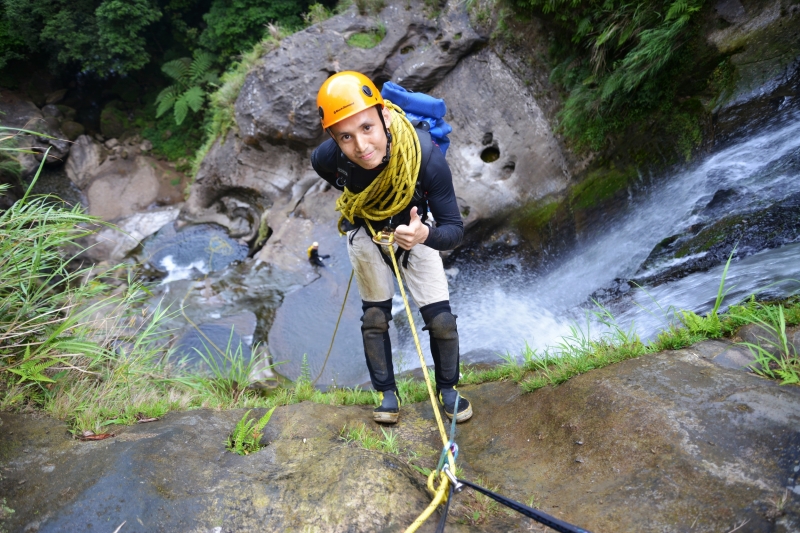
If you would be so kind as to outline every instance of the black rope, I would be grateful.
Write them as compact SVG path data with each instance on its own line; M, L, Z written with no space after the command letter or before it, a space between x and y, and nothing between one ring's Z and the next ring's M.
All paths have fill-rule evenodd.
M449 486L449 494L446 503L444 507L442 516L435 532L436 533L444 533L445 526L450 504L452 500L454 492L454 487L452 483Z
M584 529L562 521L542 512L515 501L502 496L480 486L462 479L458 479L458 482L470 487L500 503L542 524L562 533L591 533Z

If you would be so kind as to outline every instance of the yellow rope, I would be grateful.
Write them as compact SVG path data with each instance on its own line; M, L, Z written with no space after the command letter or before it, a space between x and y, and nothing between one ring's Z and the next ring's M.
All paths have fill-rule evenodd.
M409 303L407 298L394 251L393 234L388 243L388 254L392 259L393 266L398 283L417 351L420 361L434 414L443 444L443 446L447 446L449 442L438 406L417 333ZM433 486L433 472L428 481L428 486L431 491L435 492L434 499L425 511L406 529L404 533L414 533L446 498L447 489L450 483L448 478L442 473L442 481L438 489L434 491ZM447 456L451 472L455 472L455 466L453 454L448 450Z
M421 164L421 150L418 138L414 127L405 116L403 110L385 99L384 103L392 116L390 128L392 138L391 157L387 166L364 191L356 194L345 188L336 204L336 209L343 216L339 223L346 218L353 225L356 217L368 220L377 221L389 218L399 213L411 203Z

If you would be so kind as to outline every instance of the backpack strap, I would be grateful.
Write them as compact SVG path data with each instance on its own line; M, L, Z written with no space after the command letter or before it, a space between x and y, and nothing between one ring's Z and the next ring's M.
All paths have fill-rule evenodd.
M421 158L420 173L417 177L415 188L411 204L417 206L419 215L424 223L427 219L427 203L425 200L425 192L422 187L420 175L425 171L435 145L431 136L427 129L427 122L414 121L415 130L419 139L421 150Z

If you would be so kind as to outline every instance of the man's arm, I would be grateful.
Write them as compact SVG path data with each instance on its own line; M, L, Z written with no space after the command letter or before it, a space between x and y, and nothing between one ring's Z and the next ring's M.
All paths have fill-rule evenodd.
M463 222L454 191L451 171L444 156L438 148L434 148L427 166L423 175L422 183L423 189L427 197L429 209L435 220L435 225L431 226L428 237L423 242L426 246L441 251L454 249L460 244L463 237Z
M325 141L312 152L311 157L312 166L319 176L323 178L335 188L339 190L343 190L344 186L337 185L337 159L338 147L332 138Z
M399 246L405 249L410 249L417 244L421 243L436 250L451 250L460 244L463 236L463 223L453 187L451 172L443 154L435 146L426 168L422 170L421 184L427 197L430 210L437 224L428 226L422 223L414 207L411 211L411 219L408 225L399 225L395 231L395 237Z

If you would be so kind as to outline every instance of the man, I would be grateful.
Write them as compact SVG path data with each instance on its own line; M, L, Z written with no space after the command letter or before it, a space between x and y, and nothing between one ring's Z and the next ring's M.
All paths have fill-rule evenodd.
M326 259L330 257L330 255L320 255L318 249L319 245L318 242L313 242L311 246L308 248L307 253L309 261L312 265L324 267L325 265L322 259Z
M336 209L342 212L342 224L347 225L348 254L354 269L364 312L361 327L366 360L373 387L381 393L381 404L373 413L374 421L394 424L399 418L400 400L397 395L388 330L394 292L393 270L387 248L373 243L372 236L386 227L394 229L396 255L404 282L419 308L429 334L438 396L448 417L462 423L472 416L472 405L462 396L454 414L459 374L459 346L455 315L451 312L447 282L439 252L455 248L463 237L463 224L453 188L450 169L442 153L433 143L428 133L414 128L399 108L384 100L373 83L363 74L348 71L336 74L327 79L319 90L317 100L322 126L330 137L312 153L311 160L315 171L334 187L342 191ZM435 225L428 217L428 209L435 220Z

